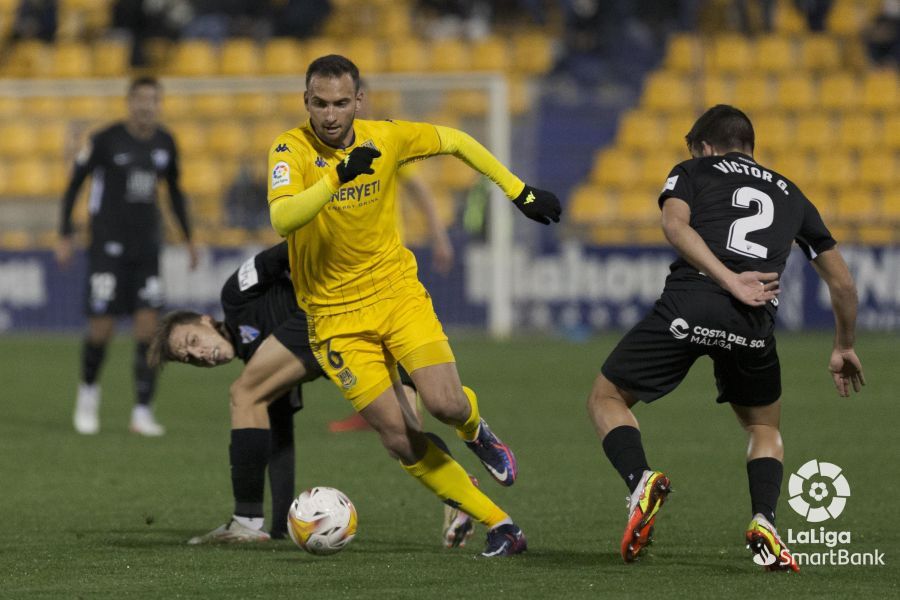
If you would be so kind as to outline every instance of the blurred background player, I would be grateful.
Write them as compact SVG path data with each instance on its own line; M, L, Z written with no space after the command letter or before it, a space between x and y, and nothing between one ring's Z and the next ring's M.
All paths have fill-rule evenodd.
M417 209L421 210L425 217L432 255L432 268L441 275L447 275L453 267L455 253L446 228L438 212L435 198L426 182L417 171L415 164L408 164L399 170L397 174L402 193L399 197L396 207L398 228L401 242L405 239L402 206L405 201L412 201ZM333 432L362 431L371 430L371 426L356 412L346 418L329 422L329 430ZM361 102L358 114L359 118L376 118L371 114L368 84L365 79L360 79ZM448 507L449 512L455 510Z
M162 241L161 220L157 198L157 182L164 179L168 185L172 209L187 241L191 268L197 265L197 252L191 241L191 231L185 198L179 185L178 155L174 138L158 121L162 96L160 84L154 78L145 77L132 80L127 95L128 117L94 134L79 154L62 201L61 219L56 254L58 263L65 268L70 264L73 253L72 213L79 189L88 175L92 177L89 203L90 229L85 311L88 317L88 330L82 346L81 375L73 420L76 431L83 434L97 434L100 428L99 413L101 390L97 382L108 344L114 332L117 317L132 315L135 350L133 363L136 397L130 425L131 431L146 436L162 436L165 430L156 420L151 408L157 373L148 365L146 355L164 299L159 274L159 257Z
M270 177L269 200L273 227L290 242L292 276L298 303L308 313L311 345L325 371L378 434L390 455L398 459L405 470L443 500L453 503L489 528L484 557L509 556L526 550L525 536L509 516L475 487L459 464L420 432L409 427L404 417L406 400L399 387L395 364L401 363L414 380L427 410L443 422L454 426L496 481L507 486L515 482L518 467L511 450L494 435L480 415L475 394L461 385L450 346L432 306L430 297L416 276L415 258L400 242L396 227L396 170L406 162L440 154L452 154L494 181L526 216L544 224L559 220L560 203L553 194L525 185L474 139L459 130L423 123L355 120L360 103L359 70L343 56L329 55L314 60L307 69L304 102L310 116L308 122L277 137L269 154ZM233 434L248 436L268 426L266 413L255 406L232 404Z
M853 278L816 208L792 182L754 161L755 134L751 122L743 112L727 105L716 105L699 118L685 138L693 159L678 164L671 172L659 197L664 234L680 256L671 266L662 296L651 313L627 333L604 363L588 401L588 409L607 456L630 489L629 518L620 547L625 562L633 561L650 539L657 513L671 489L667 475L648 466L635 416L630 409L639 401L650 403L676 389L696 359L705 355L713 359L719 403L729 403L749 437L747 468L753 516L745 535L752 552L779 558L770 569L800 570L774 528L783 470L783 446L780 430L781 373L774 335L778 281L795 240L829 289L835 321L835 337L829 365L839 395L845 397L865 383L860 362L854 350L857 296Z
M324 375L310 349L305 314L297 307L289 274L288 245L284 241L245 261L227 280L220 294L225 321L216 321L211 315L182 310L169 313L162 318L149 350L148 359L153 367L171 361L203 367L213 367L228 363L237 356L247 365L231 388L231 396L254 394L268 405L271 450L265 463L260 456L240 454L240 447L230 446L230 457L234 510L230 521L204 535L191 538L189 544L248 542L285 538L287 534L287 514L295 495L295 462L293 414L302 407L302 383L316 379ZM442 531L445 546L464 546L473 529L471 519L464 513L452 508ZM266 468L269 474L272 508L269 534L263 530L263 499ZM416 393L413 381L402 371L403 385L413 407ZM420 428L419 416L415 414L408 416L411 424ZM447 451L444 442L432 434L427 434Z

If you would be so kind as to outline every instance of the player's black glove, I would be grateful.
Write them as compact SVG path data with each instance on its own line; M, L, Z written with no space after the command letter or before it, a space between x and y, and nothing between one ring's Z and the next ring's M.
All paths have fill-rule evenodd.
M517 208L529 218L543 224L548 225L551 220L558 223L562 211L559 200L553 193L535 188L526 185L520 195L512 201Z
M352 150L336 167L339 178L342 184L350 181L362 174L373 174L374 170L371 168L371 164L375 158L380 157L381 153L376 149L365 146L361 146Z

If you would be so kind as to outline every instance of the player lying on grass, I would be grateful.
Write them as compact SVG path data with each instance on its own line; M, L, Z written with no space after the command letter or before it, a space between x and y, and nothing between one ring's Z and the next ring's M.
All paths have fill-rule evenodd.
M678 252L661 297L650 314L625 335L607 359L589 397L588 409L606 454L631 491L628 522L620 545L624 561L633 561L649 541L657 514L671 489L668 476L649 467L632 407L640 401L650 403L674 390L699 356L712 357L719 403L729 403L748 436L747 467L753 517L744 535L749 546L771 570L800 570L773 525L783 472L783 445L780 430L781 371L774 338L777 285L795 240L829 288L837 331L828 365L840 397L845 397L865 383L862 368L854 350L857 297L854 282L837 246L815 207L790 180L753 160L755 138L752 124L742 111L719 104L700 117L685 138L693 158L674 166L659 197L664 234Z
M231 397L251 397L269 400L268 410L271 426L270 452L265 457L246 453L232 443L230 449L231 478L235 503L233 517L228 523L206 534L190 539L190 544L259 541L285 537L287 513L295 494L293 414L302 407L302 383L321 377L323 373L310 351L305 316L296 305L288 270L287 243L281 243L246 261L226 282L220 295L225 321L191 311L175 311L164 316L151 345L150 357L155 364L173 361L204 367L213 367L228 363L237 356L247 365L231 387ZM446 546L462 546L472 533L472 521L466 514L448 506L452 514L445 515L444 540ZM269 472L272 507L270 534L263 532L263 498L266 466ZM414 383L404 374L404 385L410 398L415 398ZM419 427L417 415L411 414L410 419ZM436 443L444 444L435 436Z

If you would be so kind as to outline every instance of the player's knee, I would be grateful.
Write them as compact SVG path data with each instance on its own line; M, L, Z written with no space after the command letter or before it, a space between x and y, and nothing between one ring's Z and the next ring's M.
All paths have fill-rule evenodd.
M448 386L435 389L427 400L423 394L423 401L432 415L439 420L445 423L460 423L465 422L468 417L470 410L470 406L469 401L461 387L455 386Z
M250 389L244 383L240 377L232 383L229 389L229 393L230 405L232 413L248 410L254 405L253 396Z

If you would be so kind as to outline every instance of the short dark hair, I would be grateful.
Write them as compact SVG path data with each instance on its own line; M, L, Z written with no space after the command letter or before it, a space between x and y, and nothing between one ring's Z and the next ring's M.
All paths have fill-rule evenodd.
M133 79L131 81L128 88L128 94L131 95L137 88L145 86L152 86L158 91L160 91L162 87L158 79L151 76L141 76Z
M341 55L332 54L316 58L308 67L305 81L307 89L309 89L311 78L315 75L338 78L345 74L349 74L354 82L355 89L358 93L360 86L360 77L359 70L353 62Z
M685 137L689 150L693 153L699 154L701 149L701 143L706 142L718 150L743 149L748 148L753 151L755 144L755 134L751 121L744 112L730 105L719 104L709 109L698 119Z
M152 367L162 367L166 362L180 360L174 353L169 342L173 329L177 326L181 325L199 323L203 315L194 311L186 310L175 310L164 315L161 319L151 340L147 353L147 362Z

